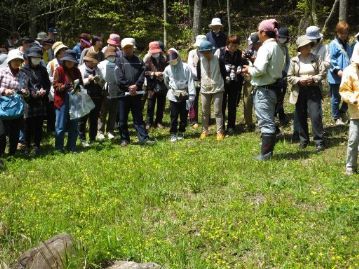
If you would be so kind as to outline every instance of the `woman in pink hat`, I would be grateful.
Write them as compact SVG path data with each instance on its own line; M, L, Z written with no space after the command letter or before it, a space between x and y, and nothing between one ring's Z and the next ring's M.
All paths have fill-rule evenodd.
M107 41L107 43L108 45L103 48L102 51L104 54L108 47L114 47L116 50L116 57L118 57L122 56L121 45L120 41L121 43L120 35L119 35L115 33L111 33Z

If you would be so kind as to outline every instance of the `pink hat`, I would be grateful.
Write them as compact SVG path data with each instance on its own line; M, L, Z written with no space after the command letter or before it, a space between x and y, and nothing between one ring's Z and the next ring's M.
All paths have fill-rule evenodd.
M277 37L279 35L278 32L279 25L277 21L274 19L266 19L268 20L264 20L259 24L258 29L259 31L270 32L275 32Z
M162 52L162 50L158 41L152 41L154 42L150 42L149 45L149 52L152 54L154 54Z
M115 33L111 34L110 33L109 39L107 41L108 44L111 45L116 46L120 46L120 36L117 34L113 34Z

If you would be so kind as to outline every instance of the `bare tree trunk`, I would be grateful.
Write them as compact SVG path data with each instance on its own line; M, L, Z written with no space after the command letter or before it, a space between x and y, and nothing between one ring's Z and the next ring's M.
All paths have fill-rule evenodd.
M202 4L203 0L195 0L194 2L193 19L193 25L192 30L193 36L193 40L195 40L195 38L198 34L199 35L201 27L201 20Z
M230 0L227 0L227 10L228 26L228 35L231 35L231 26L230 11L231 9L230 4Z
M327 31L327 26L330 21L331 21L335 14L335 12L337 8L339 1L340 0L335 0L335 1L333 5L330 13L325 21L322 32L323 32L324 35Z
M347 21L347 12L348 0L340 0L339 15L339 21Z
M318 25L318 19L316 9L316 0L311 0L311 15L313 22L314 25Z
M163 22L164 20L163 29L163 39L165 40L163 40L165 48L167 45L167 0L163 0Z
M29 24L29 35L32 37L36 37L37 29L36 20L32 19L33 18L37 16L37 6L34 2L30 2L30 8L29 15L30 19Z

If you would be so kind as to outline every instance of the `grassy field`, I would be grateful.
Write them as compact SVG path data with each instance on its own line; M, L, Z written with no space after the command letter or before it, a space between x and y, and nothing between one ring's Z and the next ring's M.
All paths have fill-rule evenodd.
M0 260L7 264L15 260L21 252L60 232L69 232L76 240L76 256L68 260L68 268L99 268L109 261L116 260L152 261L172 269L276 268L359 268L359 176L347 177L344 172L347 127L339 129L330 125L326 119L326 133L328 137L328 149L317 155L313 144L305 150L299 150L298 145L289 143L290 128L285 130L285 138L277 144L274 159L268 162L257 162L253 158L259 151L259 135L254 133L241 133L217 143L214 135L203 141L198 140L199 130L188 129L187 139L172 145L168 140L168 129L151 133L159 141L154 147L143 147L135 144L125 148L107 142L99 144L79 154L53 154L51 141L47 142L48 154L33 159L17 158L8 161L6 171L0 174L0 219L8 228L8 232L0 234Z

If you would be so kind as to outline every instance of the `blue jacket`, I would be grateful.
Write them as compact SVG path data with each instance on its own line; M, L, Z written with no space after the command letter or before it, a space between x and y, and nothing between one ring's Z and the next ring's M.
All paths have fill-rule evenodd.
M206 36L207 40L212 43L215 48L216 49L221 48L226 46L227 38L226 34L221 31L217 34L212 31L211 31L206 34Z
M339 84L341 83L341 79L337 74L339 70L343 71L346 67L350 65L350 59L352 55L353 50L352 46L348 43L344 44L337 38L336 37L329 45L330 63L330 68L328 74L328 83L331 84Z
M73 47L73 51L77 52L76 53L76 58L78 62L80 60L83 48L81 47L80 43L78 43Z

